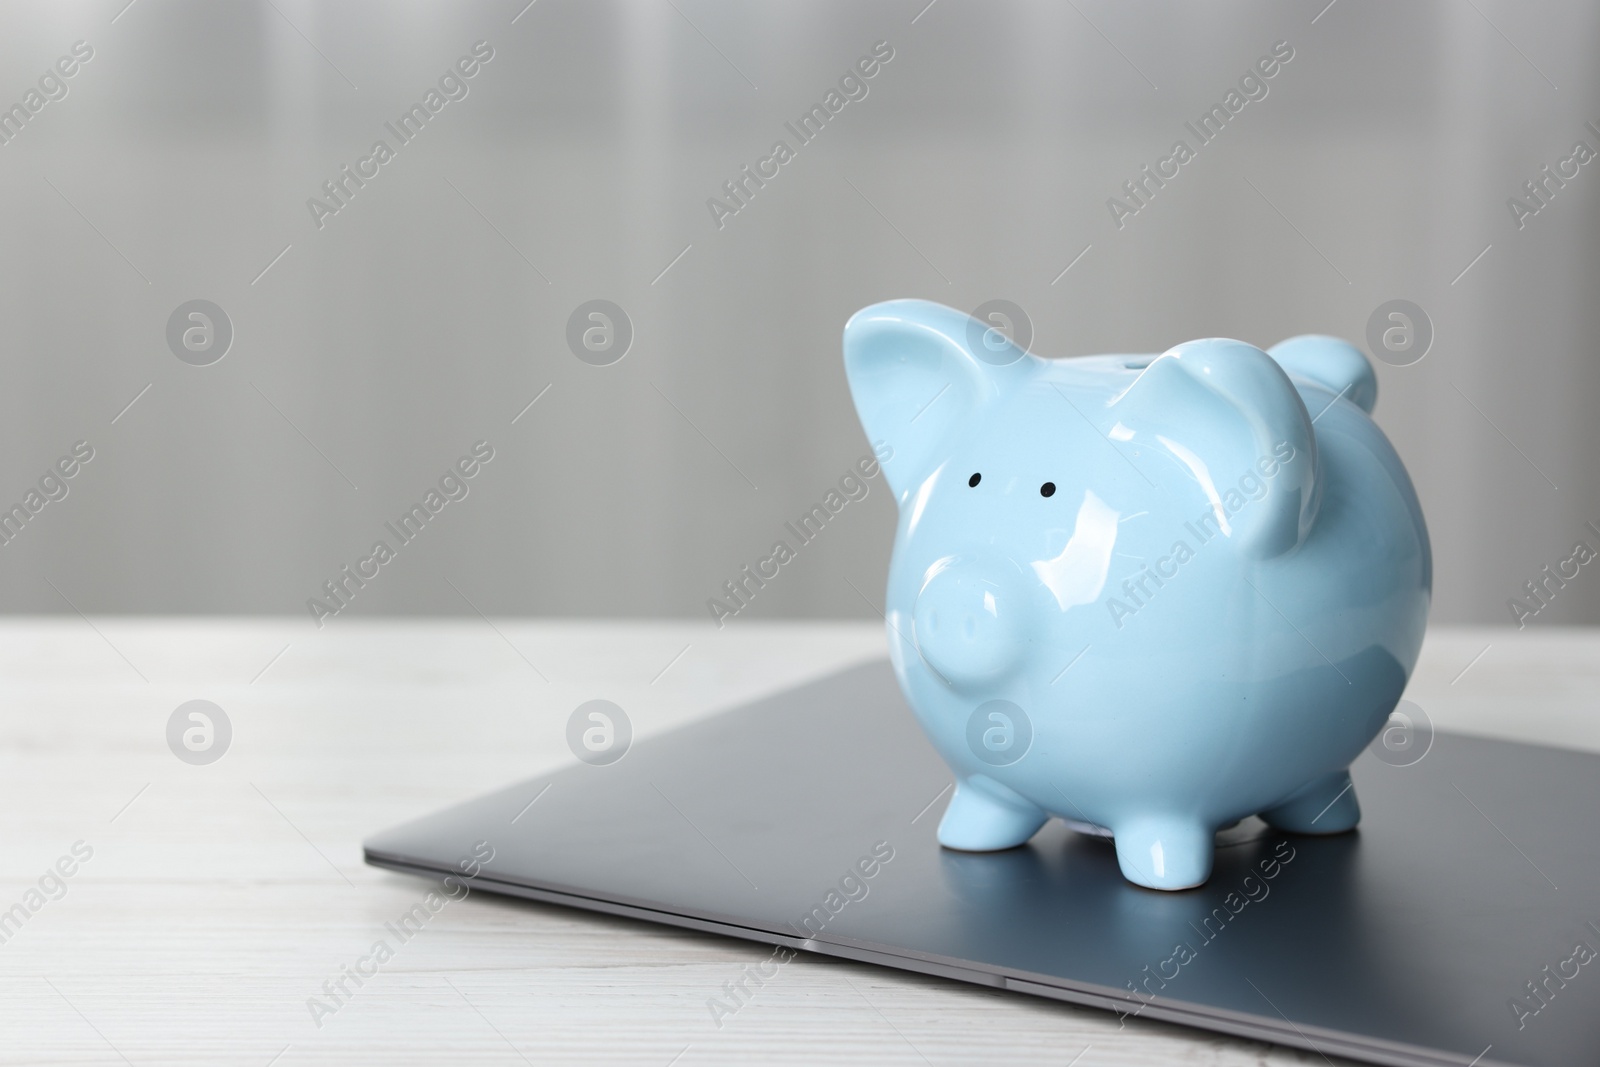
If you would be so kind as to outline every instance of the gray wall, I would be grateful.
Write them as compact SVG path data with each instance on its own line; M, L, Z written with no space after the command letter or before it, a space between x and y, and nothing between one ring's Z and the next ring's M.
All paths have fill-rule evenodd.
M968 309L1000 297L1025 309L1043 355L1159 350L1195 336L1232 335L1263 344L1312 330L1362 340L1374 309L1400 297L1424 308L1435 338L1421 363L1380 367L1379 419L1414 472L1437 552L1435 620L1509 621L1505 600L1600 520L1596 277L1600 162L1586 166L1519 230L1506 199L1581 139L1600 149L1599 11L1581 3L1160 4L939 2L738 4L701 0L440 3L100 1L6 5L0 42L0 104L18 100L79 39L95 53L0 151L0 498L16 500L80 438L95 455L0 553L0 604L19 612L304 612L322 583L366 553L476 440L490 441L495 459L353 601L349 613L501 613L692 616L866 451L839 366L838 331L853 309L884 298L919 295ZM867 616L880 592L893 528L893 505L880 480L767 588L744 617ZM1153 163L1278 40L1295 50L1268 89L1119 229L1106 203L1143 164ZM770 145L880 39L895 50L869 87L720 229L705 202ZM371 144L479 39L494 57L320 229L306 202ZM625 358L607 367L581 363L565 341L568 316L596 297L624 307L636 334ZM236 333L221 361L193 367L168 349L168 316L193 298L216 302ZM1600 621L1600 580L1585 571L1534 623Z

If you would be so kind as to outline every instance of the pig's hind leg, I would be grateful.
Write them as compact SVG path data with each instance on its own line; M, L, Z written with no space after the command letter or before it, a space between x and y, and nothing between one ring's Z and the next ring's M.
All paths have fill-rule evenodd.
M1029 840L1049 818L1048 814L1010 789L978 774L957 782L954 794L939 825L938 840L944 847L967 851L994 851L1012 848Z
M1360 819L1360 810L1348 771L1344 770L1320 778L1299 791L1284 803L1260 813L1261 819L1277 829L1304 834L1335 834L1355 828Z

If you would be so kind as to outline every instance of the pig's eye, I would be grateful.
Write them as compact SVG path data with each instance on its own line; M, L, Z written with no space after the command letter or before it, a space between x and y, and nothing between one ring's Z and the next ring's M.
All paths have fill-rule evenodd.
M1041 496L1048 498L1052 496L1056 490L1055 482L1044 482L1040 489Z
M981 481L981 473L973 473L969 479L968 483L969 487L976 487Z

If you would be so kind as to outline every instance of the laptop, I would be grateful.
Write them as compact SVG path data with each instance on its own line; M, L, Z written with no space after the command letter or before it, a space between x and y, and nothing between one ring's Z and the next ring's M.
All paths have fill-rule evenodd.
M450 875L478 889L814 952L1042 997L1376 1063L1397 1065L1594 1064L1600 1048L1600 756L1440 733L1416 763L1396 767L1365 753L1351 769L1365 815L1358 831L1326 838L1284 834L1252 818L1219 833L1215 872L1204 886L1175 894L1142 889L1123 880L1110 842L1053 820L1025 846L987 855L946 851L934 839L953 778L917 726L886 660L864 664L638 743L613 762L578 763L382 832L363 844L368 864L436 879Z

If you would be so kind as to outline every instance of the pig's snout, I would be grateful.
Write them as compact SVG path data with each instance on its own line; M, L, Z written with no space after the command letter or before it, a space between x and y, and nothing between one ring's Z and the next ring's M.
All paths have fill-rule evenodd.
M955 686L970 685L997 679L1020 661L1029 637L1023 576L1008 560L970 559L948 561L938 565L924 582L914 607L914 641L922 657L945 679Z

